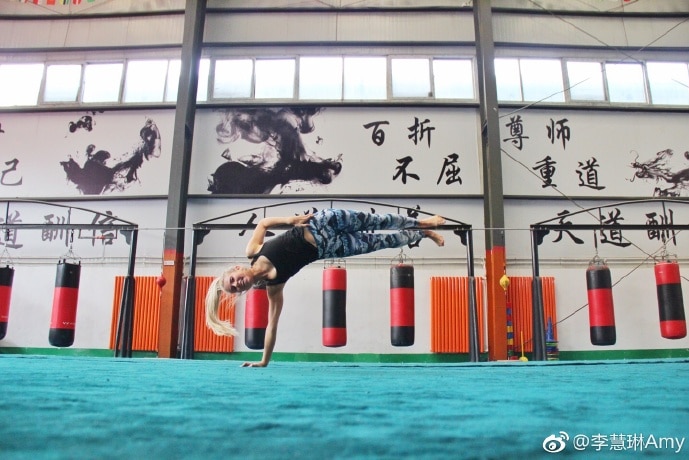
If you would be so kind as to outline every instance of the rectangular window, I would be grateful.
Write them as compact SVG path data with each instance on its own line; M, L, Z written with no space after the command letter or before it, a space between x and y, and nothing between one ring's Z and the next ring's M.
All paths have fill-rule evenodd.
M177 59L178 60L170 60L168 67L165 100L167 102L173 102L177 100L181 66L181 61ZM207 101L208 81L210 70L210 59L201 59L199 65L199 71L197 93L197 101Z
M37 104L39 91L43 77L44 64L8 64L0 65L0 106L6 107L13 106L32 106Z
M647 103L643 70L641 63L606 63L605 66L610 102L629 103Z
M385 57L344 57L344 100L379 100L387 98L387 62Z
M294 97L295 67L295 59L264 59L262 60L257 60L255 66L255 97L258 99L290 99Z
M494 61L496 81L498 99L501 101L522 101L521 80L519 69L519 63L518 59L503 58L499 58Z
M568 61L566 65L569 87L570 97L573 100L588 101L605 101L605 92L604 88L602 67L600 62Z
M176 59L174 60L170 60L168 64L167 77L166 81L165 98L165 102L175 102L177 98L181 66L181 60Z
M392 97L425 98L432 97L431 88L429 59L421 58L392 58L391 63Z
M77 102L79 90L81 83L82 66L79 64L65 64L63 65L48 65L46 72L46 78L43 99L44 102Z
M299 99L306 100L342 100L343 65L343 61L342 57L301 57L299 61Z
M252 94L253 62L251 59L230 59L226 60L216 60L215 63L213 97L217 99L228 98L250 98Z
M433 66L434 94L436 99L474 99L473 67L471 59L433 59Z
M208 99L209 80L210 72L210 59L206 58L204 59L200 59L199 63L198 76L197 101L207 101Z
M129 61L127 64L123 101L126 102L162 102L164 96L165 82L168 65L167 60L156 60L146 61L143 60L139 61Z
M87 103L106 102L118 102L119 98L123 67L123 63L111 63L109 64L87 64L84 71L84 83L82 101Z
M561 61L553 59L520 59L520 68L524 101L565 102Z
M689 105L689 70L686 63L651 62L647 62L646 66L648 75L652 104L681 105Z

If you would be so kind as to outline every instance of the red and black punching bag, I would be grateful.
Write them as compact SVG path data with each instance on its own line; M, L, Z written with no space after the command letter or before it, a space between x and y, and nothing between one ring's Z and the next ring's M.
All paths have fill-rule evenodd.
M265 286L257 286L250 289L246 294L245 311L245 343L248 348L253 349L264 349L266 329L268 322L269 306L266 288Z
M612 290L611 275L608 266L602 262L592 262L587 269L586 276L589 310L590 340L593 345L614 345L616 342L616 331Z
M74 341L76 317L78 296L81 264L70 264L63 260L58 263L57 268L52 311L49 335L49 341L52 346L61 347L68 347L72 345Z
M6 334L9 316L9 312L14 271L12 267L7 266L0 268L0 340L4 338Z
M685 338L687 334L686 323L681 286L681 280L678 263L670 261L657 262L654 268L656 281L661 334L663 338L674 339Z
M346 269L338 266L326 267L323 272L323 308L322 341L323 345L327 347L338 347L345 346L347 342L346 317Z
M390 307L391 329L391 344L394 346L410 346L414 344L415 334L415 317L414 288L414 266L406 264L400 264L390 267Z

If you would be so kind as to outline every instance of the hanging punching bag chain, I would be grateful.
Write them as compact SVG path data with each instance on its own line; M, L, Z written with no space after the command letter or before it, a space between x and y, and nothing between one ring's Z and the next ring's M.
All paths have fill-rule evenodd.
M68 242L69 244L67 253L63 254L60 258L66 260L66 259L79 260L80 258L74 253L73 249L74 233L74 229L71 229L70 232Z
M5 261L7 266L12 266L14 265L10 254L7 248L5 247L3 251L0 255L0 265L2 265L4 260ZM6 231L6 242L8 237L8 236Z

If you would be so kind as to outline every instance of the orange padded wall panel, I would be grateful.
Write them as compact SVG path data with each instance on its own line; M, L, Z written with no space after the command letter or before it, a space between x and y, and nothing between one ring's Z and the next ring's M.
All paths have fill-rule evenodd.
M469 353L468 290L468 277L431 277L431 352L438 353ZM479 345L480 352L486 351L484 334L485 326L484 322L483 293L483 283L481 278L475 277L476 300L478 313Z
M138 351L157 351L160 301L160 289L157 283L157 277L151 276L135 276L134 324L132 349ZM196 277L194 348L196 352L232 352L234 348L234 339L230 337L224 337L216 336L205 324L205 310L204 301L206 292L213 279L212 277ZM114 350L124 276L117 276L115 280L115 287L112 313L110 344L110 348ZM234 297L225 296L221 302L220 313L220 318L234 323L235 316Z

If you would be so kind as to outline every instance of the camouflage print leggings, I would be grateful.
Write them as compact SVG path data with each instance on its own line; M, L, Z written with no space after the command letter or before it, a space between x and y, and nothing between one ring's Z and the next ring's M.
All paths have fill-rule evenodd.
M357 211L337 209L327 209L316 212L307 224L317 243L319 259L340 258L368 253L387 248L397 248L419 241L425 236L421 230L407 230L418 225L417 219L397 214L375 214ZM393 233L370 233L375 230L400 230Z

